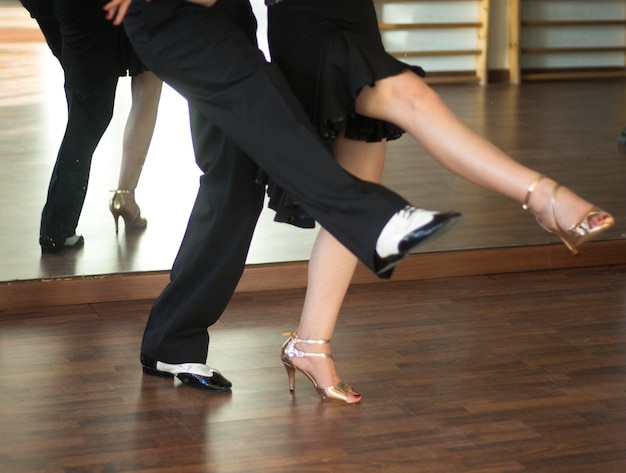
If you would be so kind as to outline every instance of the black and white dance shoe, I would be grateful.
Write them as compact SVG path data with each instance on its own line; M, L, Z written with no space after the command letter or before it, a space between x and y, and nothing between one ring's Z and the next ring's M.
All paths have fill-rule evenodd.
M389 277L391 269L408 255L411 250L427 239L432 240L433 236L439 236L445 233L441 230L448 230L461 219L461 214L453 211L447 212L437 212L420 209L411 206L407 206L395 214L391 218L381 232L377 240L376 249L376 273L381 277Z
M183 383L196 388L214 392L227 391L232 387L232 383L222 375L219 371L201 363L192 363L170 364L155 360L142 353L140 359L144 373L154 376L169 378L176 377Z
M75 234L64 239L57 239L47 236L40 236L39 243L41 247L42 253L50 254L57 253L66 248L75 249L82 247L84 243L84 239L82 235Z

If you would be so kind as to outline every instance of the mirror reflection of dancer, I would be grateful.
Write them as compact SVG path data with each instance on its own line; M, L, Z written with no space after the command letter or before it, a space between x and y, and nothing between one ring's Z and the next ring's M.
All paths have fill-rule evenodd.
M398 61L384 51L372 0L269 0L268 15L269 42L272 59L281 69L322 137L331 142L336 160L348 171L364 180L379 182L385 158L385 140L398 138L401 133L392 123L407 131L434 159L454 173L476 184L520 202L535 215L544 229L560 238L575 255L577 246L612 226L613 218L555 182L518 163L464 125L421 78L422 70ZM341 306L356 265L356 258L323 228L315 243L309 265L309 280L300 322L296 330L283 346L282 359L288 372L291 390L295 389L295 371L299 370L307 376L323 399L335 399L350 403L360 402L361 397L349 386L341 382L331 357L329 344ZM274 188L273 199L278 217L299 215L298 209L289 205L289 198Z
M110 209L114 217L117 232L119 216L123 218L127 229L146 227L146 223L134 198L134 193L151 140L155 125L162 83L155 75L145 69L132 49L123 29L114 26L103 16L101 0L19 0L37 22L52 52L59 61L64 72L68 117L65 133L59 149L49 186L46 203L42 211L39 242L43 253L57 253L66 248L79 248L85 240L76 230L86 195L93 153L112 118L117 80L128 73L132 76L132 105L126 125L118 187L110 203Z
M144 333L140 359L145 373L165 377L175 376L186 384L210 391L230 390L231 382L206 364L209 342L207 328L218 320L231 297L243 270L252 234L262 207L264 188L255 182L259 166L301 204L306 211L361 259L367 267L382 277L389 277L394 266L416 245L459 219L457 212L438 213L414 208L398 195L380 185L359 180L342 170L319 138L277 67L268 63L256 45L256 21L248 0L223 0L209 7L181 0L113 0L105 7L110 18L119 23L122 18L128 35L140 58L157 75L187 99L196 161L204 173L184 238L172 269L169 283L153 306Z

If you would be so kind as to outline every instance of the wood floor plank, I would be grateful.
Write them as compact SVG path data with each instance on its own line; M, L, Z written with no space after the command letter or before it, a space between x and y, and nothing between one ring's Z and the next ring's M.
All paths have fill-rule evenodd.
M306 378L298 373L295 395L289 393L286 374L277 355L284 333L295 326L303 297L302 288L237 293L220 321L212 328L209 362L234 382L233 392L211 395L166 379L143 376L138 361L138 346L152 299L5 310L0 319L0 462L10 473L53 472L291 472L295 471L370 472L468 472L589 473L620 472L626 469L626 296L626 264L601 267L415 280L351 287L333 339L333 352L343 380L355 385L364 397L360 405L323 404Z

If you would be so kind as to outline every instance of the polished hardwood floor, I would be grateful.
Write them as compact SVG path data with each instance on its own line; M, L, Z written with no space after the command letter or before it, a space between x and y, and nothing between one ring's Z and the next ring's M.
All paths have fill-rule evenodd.
M209 362L234 382L231 393L210 394L166 380L142 375L138 360L138 347L150 301L85 304L34 309L0 310L0 464L6 473L192 473L290 472L497 473L622 473L626 467L626 265L604 267L446 278L352 286L344 306L333 342L334 357L345 381L354 385L364 395L360 406L322 403L305 377L298 374L295 395L289 393L286 374L277 355L285 332L293 329L302 303L302 289L238 293L212 332Z

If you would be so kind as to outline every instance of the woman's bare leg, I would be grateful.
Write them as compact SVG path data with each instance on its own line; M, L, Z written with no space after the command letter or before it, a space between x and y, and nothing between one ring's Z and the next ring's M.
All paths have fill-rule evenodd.
M352 278L357 262L357 258L322 227L314 244L308 268L308 284L299 326L296 331L301 339L327 340L331 339L343 300ZM380 182L385 156L386 142L368 143L340 138L334 142L333 153L338 162L352 174L364 180ZM337 384L341 381L331 358L294 358L294 365L312 374L320 386L325 387ZM306 344L297 347L305 352L320 351L329 353L330 346ZM358 402L361 398L350 395L348 402Z
M440 98L436 92L414 73L406 72L378 81L374 87L364 87L356 101L356 109L360 114L392 122L406 130L437 161L455 174L483 187L509 197L521 203L525 200L529 186L539 173L524 166L508 156L487 140L464 125ZM568 189L562 188L558 194L559 224L564 228L569 228L576 223L588 212L592 205ZM556 183L545 177L538 184L529 201L530 209L546 227L557 228L549 201Z
M122 158L117 189L131 191L125 197L126 207L130 214L139 214L139 209L135 201L134 192L137 186L154 131L162 86L162 81L151 72L147 71L133 77L131 81L132 103L124 132Z

